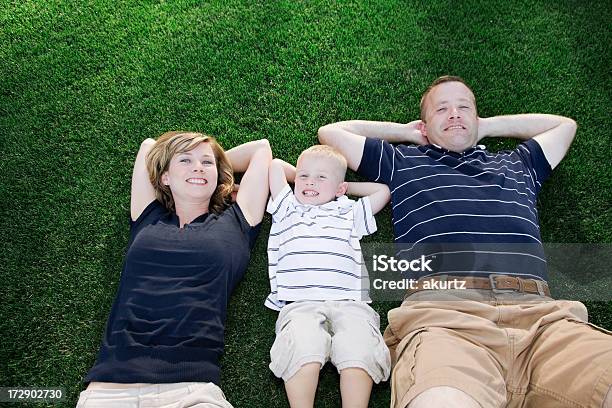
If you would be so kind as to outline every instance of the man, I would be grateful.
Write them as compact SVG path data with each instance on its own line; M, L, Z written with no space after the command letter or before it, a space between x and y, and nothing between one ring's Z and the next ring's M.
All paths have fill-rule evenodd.
M609 332L587 325L586 308L579 302L553 301L548 291L544 259L533 254L474 250L467 270L460 267L454 272L422 273L416 289L411 290L401 307L391 310L385 337L395 363L392 378L392 406L401 408L530 406L535 407L612 407L612 337ZM461 78L447 76L436 79L421 99L421 120L406 124L348 120L319 128L319 140L340 150L347 159L349 167L368 178L388 185L392 194L395 243L411 249L417 244L507 245L524 245L543 253L535 203L541 185L565 155L574 138L577 126L573 120L555 115L531 114L478 118L474 94ZM492 154L476 143L487 137L515 137L524 141L514 151ZM451 291L425 290L424 279L432 281L458 279L466 289Z

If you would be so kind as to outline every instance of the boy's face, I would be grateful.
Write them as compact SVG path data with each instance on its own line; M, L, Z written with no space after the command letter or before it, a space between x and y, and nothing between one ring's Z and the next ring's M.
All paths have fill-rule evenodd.
M320 205L327 203L342 195L346 192L347 185L341 177L339 166L332 158L318 155L306 154L299 158L296 169L295 186L295 195L298 201L303 204Z

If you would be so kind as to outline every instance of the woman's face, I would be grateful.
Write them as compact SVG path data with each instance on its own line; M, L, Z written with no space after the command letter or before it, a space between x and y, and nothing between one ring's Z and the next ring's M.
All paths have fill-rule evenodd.
M215 157L212 148L209 143L201 143L193 149L189 151L175 154L171 160L168 170L162 174L162 183L169 186L175 203L190 203L201 204L204 202L209 202L217 186L218 174Z

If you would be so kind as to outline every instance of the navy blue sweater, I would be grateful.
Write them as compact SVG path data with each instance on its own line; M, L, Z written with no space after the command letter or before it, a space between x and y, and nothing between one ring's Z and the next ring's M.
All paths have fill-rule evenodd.
M234 204L218 215L210 213L202 215L183 228L179 228L178 216L164 208L157 200L147 207L136 221L131 222L131 234L119 287L96 362L87 375L85 382L95 381L125 383L220 382L219 358L224 348L224 327L229 296L243 276L248 264L251 249L259 228L249 226L238 205Z

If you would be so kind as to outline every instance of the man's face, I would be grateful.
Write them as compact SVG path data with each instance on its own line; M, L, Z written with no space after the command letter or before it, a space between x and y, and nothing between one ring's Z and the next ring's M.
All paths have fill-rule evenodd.
M346 192L346 185L340 177L338 166L333 159L319 155L307 154L300 157L296 166L295 189L294 193L298 201L302 204L321 205L332 201Z
M456 152L462 152L474 146L478 140L478 122L475 99L473 94L462 82L445 82L434 87L427 96L425 114L425 134L430 143L438 145L448 150Z

